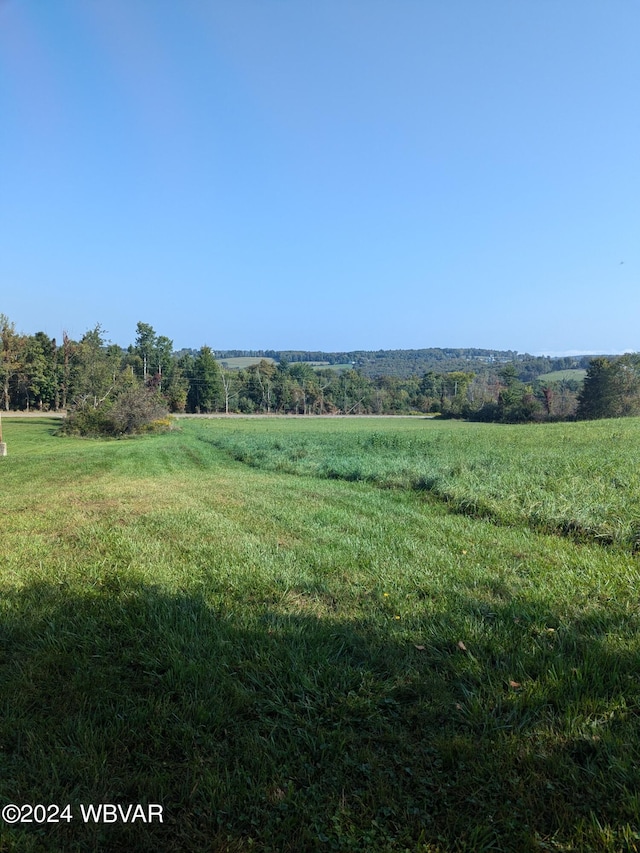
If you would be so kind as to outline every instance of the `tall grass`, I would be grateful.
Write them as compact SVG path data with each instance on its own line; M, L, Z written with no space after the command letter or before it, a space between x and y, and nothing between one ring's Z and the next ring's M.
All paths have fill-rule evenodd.
M202 441L209 441L235 459L268 470L371 483L388 488L423 490L445 502L452 509L507 524L526 524L541 531L565 533L580 539L620 545L634 550L640 543L640 465L636 454L640 445L640 419L624 419L582 423L509 426L416 420L388 421L380 419L371 427L368 421L286 421L270 422L242 421L224 422L199 434Z
M369 851L620 851L640 848L638 561L631 553L455 513L410 488L382 489L369 482L289 474L245 465L211 443L224 436L283 443L293 448L334 441L357 448L421 438L413 425L354 423L305 427L307 434L273 423L186 423L182 432L119 442L56 438L52 424L15 421L5 427L10 456L0 461L0 508L3 520L0 580L0 803L70 803L77 817L69 824L9 826L0 822L0 850ZM92 825L80 821L79 803L162 803L165 823ZM442 454L450 441L464 444L464 429L437 427ZM485 442L482 428L465 434Z

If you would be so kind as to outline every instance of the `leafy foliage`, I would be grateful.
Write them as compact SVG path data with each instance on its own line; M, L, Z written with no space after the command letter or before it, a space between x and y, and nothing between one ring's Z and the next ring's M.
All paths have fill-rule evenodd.
M174 353L171 338L157 334L150 324L138 322L134 344L125 350L108 342L99 323L74 342L64 333L61 347L41 331L32 336L18 335L9 319L0 314L0 377L3 408L51 410L107 406L127 387L143 384L158 390L171 412L269 414L380 414L433 413L448 417L512 423L546 420L566 420L576 417L581 378L580 369L590 363L588 359L535 357L510 351L470 349L436 349L338 353L291 351L228 351L217 355L209 346ZM640 411L640 386L637 356L593 359L577 415L583 418L632 415ZM243 366L238 369L228 369L225 354Z
M578 417L586 419L629 416L640 414L640 356L633 354L611 360L604 357L593 359L588 369L584 384L579 396Z
M166 403L155 389L142 386L136 386L123 389L112 402L95 406L86 403L70 412L63 427L63 432L73 435L92 436L119 436L130 435L155 429L164 429L168 424Z
M219 367L210 346L203 346L191 363L188 375L189 381L189 388L187 396L187 404L192 412L203 413L214 411L221 405L223 390Z
M108 417L115 435L128 435L140 432L155 422L161 421L167 417L166 403L159 393L153 388L133 387L119 394L108 411Z

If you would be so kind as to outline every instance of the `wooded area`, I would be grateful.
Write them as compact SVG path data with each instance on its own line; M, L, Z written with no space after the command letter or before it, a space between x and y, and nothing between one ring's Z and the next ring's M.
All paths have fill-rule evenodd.
M157 416L163 411L200 413L375 414L439 413L445 416L504 422L611 417L640 414L640 355L586 359L537 357L478 349L419 350L342 353L258 351L264 357L242 370L224 369L210 347L174 352L172 339L156 333L152 326L139 321L134 343L125 349L108 341L100 324L89 330L77 342L64 333L61 344L40 331L32 335L19 334L8 317L0 313L0 405L3 410L110 412L116 433L129 431L135 419L130 412L145 406ZM577 378L545 379L546 372L587 366L585 382ZM407 375L407 365L426 365L429 369ZM374 365L398 366L395 372L374 371ZM220 356L247 355L239 351L228 351ZM147 397L135 396L136 389L146 389Z

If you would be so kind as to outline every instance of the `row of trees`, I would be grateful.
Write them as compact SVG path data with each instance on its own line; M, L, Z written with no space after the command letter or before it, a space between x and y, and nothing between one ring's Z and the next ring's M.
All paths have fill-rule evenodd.
M410 412L439 412L448 416L510 422L578 417L589 418L640 413L640 356L624 356L618 359L593 358L582 390L576 381L529 381L525 368L516 362L477 372L465 370L431 371L412 377L383 376L369 377L355 369L339 370L281 358L278 364L266 358L243 370L223 370L209 347L174 354L172 341L145 323L138 322L134 343L125 349L109 343L99 324L75 341L65 333L60 344L42 332L29 336L19 334L7 316L0 314L0 406L5 409L71 410L84 411L113 405L118 398L138 387L153 391L171 412L212 412L324 414L398 414Z
M136 343L127 350L108 342L100 325L86 332L79 341L74 341L64 332L61 345L41 331L31 336L17 334L14 323L0 313L0 405L2 409L41 410L64 410L71 408L98 407L125 389L151 382L160 387L164 384L168 400L177 395L176 405L180 409L180 393L186 401L186 382L181 383L173 355L173 344L168 338L156 336L151 327L142 323L138 324Z

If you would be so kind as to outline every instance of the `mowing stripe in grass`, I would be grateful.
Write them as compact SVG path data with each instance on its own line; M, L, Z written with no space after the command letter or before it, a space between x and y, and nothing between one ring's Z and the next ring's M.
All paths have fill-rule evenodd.
M166 824L90 828L80 823L21 829L0 824L0 850L96 850L422 851L574 849L616 851L638 846L640 651L637 560L629 553L458 515L407 490L250 468L201 439L200 423L177 434L107 442L58 439L32 423L12 426L10 466L0 468L2 514L7 518L0 569L0 796L4 802L159 802L165 806ZM287 443L279 425L270 426L271 435ZM350 441L367 437L350 424Z

